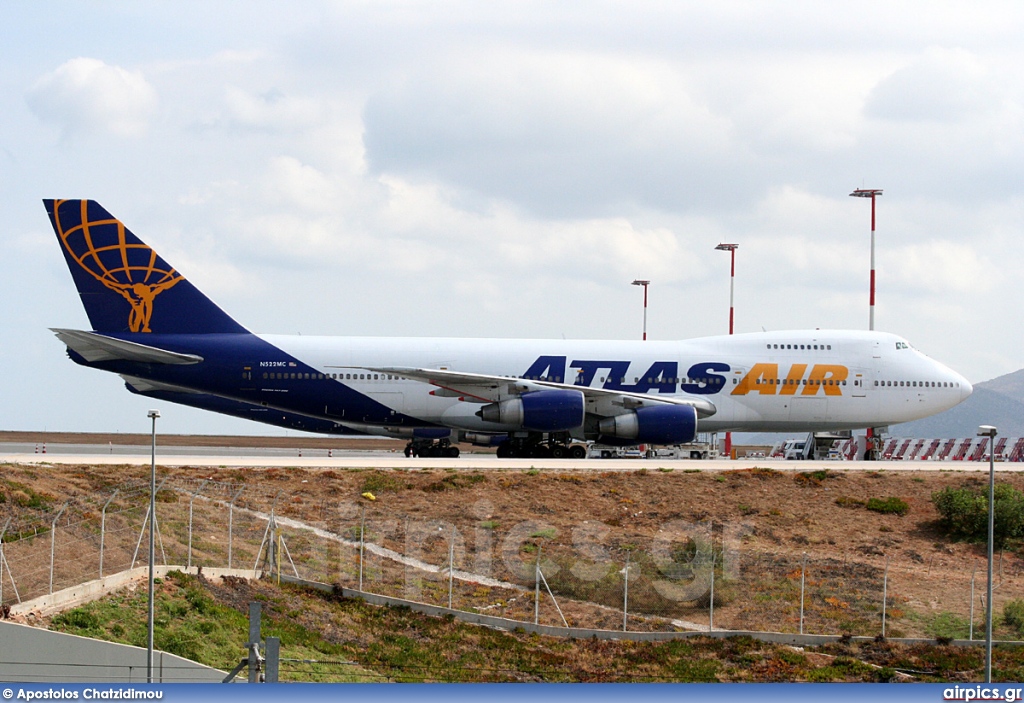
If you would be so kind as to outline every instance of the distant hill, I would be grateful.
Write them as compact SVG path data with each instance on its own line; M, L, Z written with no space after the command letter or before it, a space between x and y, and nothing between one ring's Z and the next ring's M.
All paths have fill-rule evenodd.
M974 385L974 393L966 401L943 413L917 421L890 426L890 435L904 437L950 438L973 436L980 424L994 425L1002 436L1024 436L1024 369Z

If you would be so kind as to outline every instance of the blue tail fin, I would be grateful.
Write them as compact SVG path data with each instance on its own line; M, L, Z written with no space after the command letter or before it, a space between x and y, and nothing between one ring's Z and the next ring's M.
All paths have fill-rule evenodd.
M43 201L94 331L105 333L148 333L171 334L242 333L248 331L236 322L95 201L89 200L47 200Z

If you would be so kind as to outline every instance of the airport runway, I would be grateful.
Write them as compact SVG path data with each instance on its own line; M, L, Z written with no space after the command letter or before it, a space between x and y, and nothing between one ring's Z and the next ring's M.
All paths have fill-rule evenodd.
M301 450L276 448L202 447L157 446L158 466L169 466L326 469L341 468L450 469L517 470L540 469L551 470L637 471L641 469L665 471L720 471L742 469L757 466L786 471L811 471L821 469L867 471L935 471L988 472L988 463L957 461L901 461L859 462L827 460L815 461L787 461L762 458L729 460L625 459L585 459L581 460L542 458L500 459L492 454L464 453L460 458L407 458L401 452L345 450ZM49 444L43 454L32 444L0 443L0 461L25 464L57 464L148 465L151 460L150 451L137 446L70 444ZM1024 469L1024 463L1000 463L995 464L996 472L1018 472Z

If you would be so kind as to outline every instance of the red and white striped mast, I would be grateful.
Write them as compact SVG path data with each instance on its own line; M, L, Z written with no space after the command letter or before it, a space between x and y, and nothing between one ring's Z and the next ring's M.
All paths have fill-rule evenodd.
M874 330L875 293L876 287L875 258L876 209L876 196L881 196L883 192L881 189L856 189L849 196L867 198L871 198L871 229L870 252L870 290L869 313L869 330Z
M882 189L855 189L849 196L854 197L871 198L871 229L870 252L870 287L869 310L869 330L874 330L875 295L876 285L875 256L876 210L876 197L882 195ZM867 430L867 438L871 448L869 452L870 458L875 458L876 443L874 429L870 427Z
M731 255L730 291L729 335L734 334L734 292L735 270L735 252L739 244L731 243L721 243L714 248L717 250L729 251Z
M721 243L714 248L717 250L729 251L731 256L730 281L730 297L729 320L729 335L734 335L734 293L735 271L735 252L738 247L737 243ZM731 459L731 432L725 432L724 451L727 457Z

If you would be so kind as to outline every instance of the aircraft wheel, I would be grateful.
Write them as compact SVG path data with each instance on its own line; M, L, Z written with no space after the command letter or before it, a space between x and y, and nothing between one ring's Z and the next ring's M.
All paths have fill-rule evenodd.
M460 454L460 451L458 447L448 447L445 451L446 457L451 458L458 458Z
M586 449L581 445L575 445L569 448L569 456L574 459L582 459L586 458Z
M550 452L552 458L559 459L566 457L566 447L557 444L552 446Z

